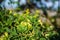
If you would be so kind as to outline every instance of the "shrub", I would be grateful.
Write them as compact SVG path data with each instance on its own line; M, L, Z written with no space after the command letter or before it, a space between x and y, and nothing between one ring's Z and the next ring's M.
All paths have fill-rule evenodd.
M29 10L28 8L24 14L24 12L21 14L15 13L17 12L12 12L11 10L7 11L9 10L5 11L7 10L0 11L0 40L49 40L49 38L55 35L57 35L57 33L54 29L54 26L52 26L47 23L45 24L46 23L42 23L41 18L40 20L39 16L40 18L39 11L36 11L35 14L31 15L29 11Z

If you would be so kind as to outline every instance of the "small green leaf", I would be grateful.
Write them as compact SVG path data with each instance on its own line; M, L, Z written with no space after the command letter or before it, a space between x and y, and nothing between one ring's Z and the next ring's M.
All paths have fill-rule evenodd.
M44 38L40 38L40 40L47 40Z

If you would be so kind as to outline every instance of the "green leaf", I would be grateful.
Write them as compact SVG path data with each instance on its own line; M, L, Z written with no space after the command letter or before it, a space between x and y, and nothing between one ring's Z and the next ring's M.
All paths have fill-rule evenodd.
M40 38L40 40L47 40L44 38Z

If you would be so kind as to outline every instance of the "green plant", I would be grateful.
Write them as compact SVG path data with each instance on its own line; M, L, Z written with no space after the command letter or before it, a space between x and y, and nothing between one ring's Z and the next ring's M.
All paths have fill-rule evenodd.
M1 37L0 35L0 40L49 40L49 38L53 36L59 34L54 30L54 26L52 26L47 23L46 24L42 22L40 18L38 17L40 17L39 12L40 11L36 11L35 14L32 15L32 13L31 15L28 8L25 12L25 13L20 14L13 12L10 10L9 11L7 10L0 11L0 33ZM3 34L2 35L2 33L3 33Z

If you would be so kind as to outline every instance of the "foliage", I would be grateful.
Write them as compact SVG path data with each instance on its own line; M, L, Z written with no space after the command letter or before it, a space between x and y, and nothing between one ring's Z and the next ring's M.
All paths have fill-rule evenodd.
M35 14L31 15L32 13L29 12L29 9L27 9L27 10L22 13L23 14L19 14L15 12L14 12L11 10L1 10L0 13L0 40L51 40L49 38L56 35L57 37L58 33L54 30L54 26L52 26L47 23L42 23L42 20L38 17L40 17L38 9L36 12L35 10Z

